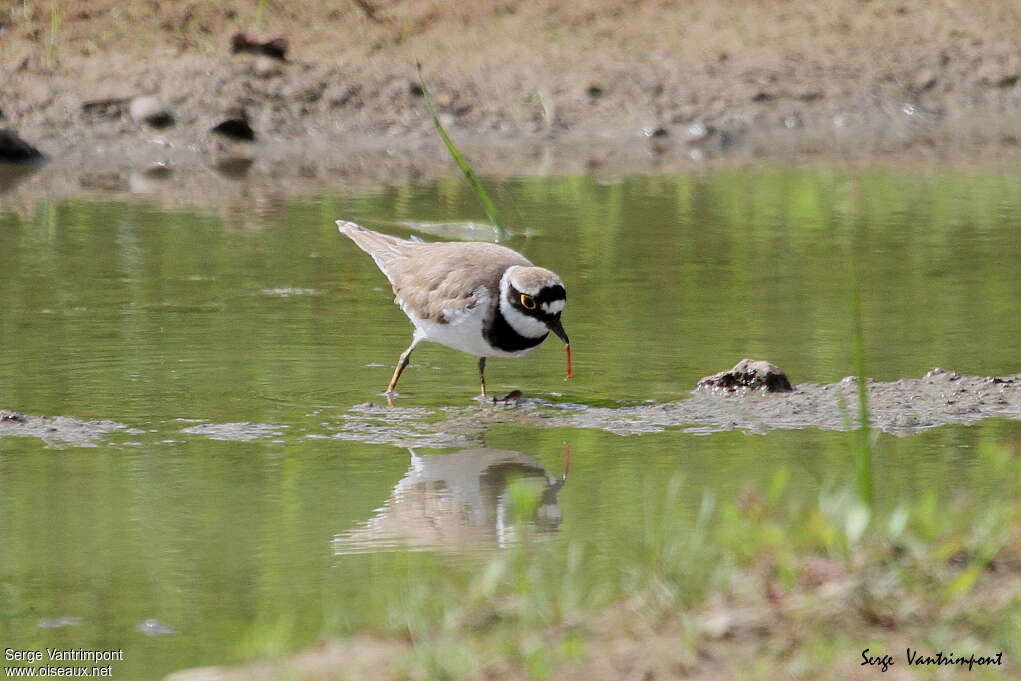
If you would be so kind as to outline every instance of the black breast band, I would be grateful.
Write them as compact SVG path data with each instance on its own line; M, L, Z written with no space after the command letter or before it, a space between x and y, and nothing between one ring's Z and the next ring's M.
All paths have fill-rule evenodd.
M548 333L532 338L521 335L508 323L497 304L491 325L484 332L485 337L489 344L498 349L507 352L519 352L535 347L543 342L548 335Z

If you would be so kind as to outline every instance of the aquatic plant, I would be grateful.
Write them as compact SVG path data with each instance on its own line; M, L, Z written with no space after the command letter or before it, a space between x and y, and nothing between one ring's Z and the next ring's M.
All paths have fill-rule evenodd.
M506 237L508 229L496 205L481 182L470 162L461 152L451 138L440 121L436 108L423 74L421 63L417 64L419 79L426 105L438 134L453 159L466 178L491 222L497 227L500 233L501 240Z
M875 504L872 469L873 447L873 435L869 407L863 320L862 316L860 283L856 263L852 268L852 315L853 329L852 333L859 419L853 444L853 456L855 464L857 488L862 501L870 508Z

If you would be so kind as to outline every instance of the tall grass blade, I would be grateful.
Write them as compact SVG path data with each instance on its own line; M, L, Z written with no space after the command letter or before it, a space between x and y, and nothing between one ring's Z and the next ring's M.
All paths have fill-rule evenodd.
M480 202L490 221L498 228L501 240L507 236L508 228L492 199L482 184L469 161L460 151L448 134L440 121L433 101L422 72L421 62L417 64L418 73L426 105L436 129L451 156L468 181Z
M861 306L861 294L857 263L853 263L852 299L853 335L854 358L859 408L859 426L856 433L854 457L855 461L857 487L862 500L870 509L873 505L874 495L872 468L872 444L871 421L869 409L863 322Z

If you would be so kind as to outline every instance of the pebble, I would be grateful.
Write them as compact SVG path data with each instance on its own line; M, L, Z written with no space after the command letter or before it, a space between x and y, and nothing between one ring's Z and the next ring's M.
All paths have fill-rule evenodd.
M129 106L129 114L132 120L140 124L147 124L153 127L160 128L168 127L174 124L174 117L163 101L155 96L138 96L131 100Z
M256 137L255 133L246 119L241 117L234 117L225 119L213 127L210 132L212 132L237 141L254 141Z
M13 129L0 129L0 162L13 163L24 163L41 160L45 157L39 150L24 140Z
M919 93L925 92L933 88L937 83L937 75L930 69L922 69L915 77L913 85L914 90Z
M286 60L286 55L289 45L288 39L282 36L264 37L240 32L233 35L231 39L231 49L232 53L246 52L264 55L282 61Z
M260 78L267 79L280 76L283 71L279 60L266 56L260 56L255 60L252 68L255 75Z

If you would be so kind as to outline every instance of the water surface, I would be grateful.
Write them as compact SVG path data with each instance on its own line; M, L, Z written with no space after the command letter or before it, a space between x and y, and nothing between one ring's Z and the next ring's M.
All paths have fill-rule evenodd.
M154 679L181 667L240 659L377 622L389 591L414 581L420 560L469 566L515 542L512 479L534 486L542 502L524 522L544 544L586 539L602 547L591 568L613 564L625 540L649 522L647 506L677 474L692 515L706 494L729 499L787 469L794 495L813 495L850 473L845 434L814 431L696 435L675 430L627 438L599 431L480 424L464 448L415 450L336 437L350 408L380 400L394 363L410 340L410 327L371 260L335 231L339 216L407 235L401 221L482 221L476 201L461 181L449 180L355 195L346 193L255 201L250 210L165 210L143 201L106 200L41 203L31 215L0 213L0 407L31 413L114 420L131 427L88 448L14 437L0 440L0 641L11 647L124 648L125 660L114 671L123 678ZM587 177L514 179L492 183L518 233L507 244L562 275L570 296L563 320L575 347L575 381L564 382L562 349L555 340L526 359L490 361L486 376L494 393L518 389L538 400L607 407L683 398L699 378L749 356L770 359L799 381L830 382L852 373L851 285L861 281L869 374L881 379L918 376L936 365L978 375L1016 373L1021 323L1021 177L955 172L923 176L885 170L847 172L766 168L601 181ZM996 495L1004 486L974 453L980 440L1017 441L1019 424L990 421L971 427L945 427L907 438L879 437L877 496L885 506L924 495ZM467 408L477 389L474 358L426 343L402 379L401 408Z

